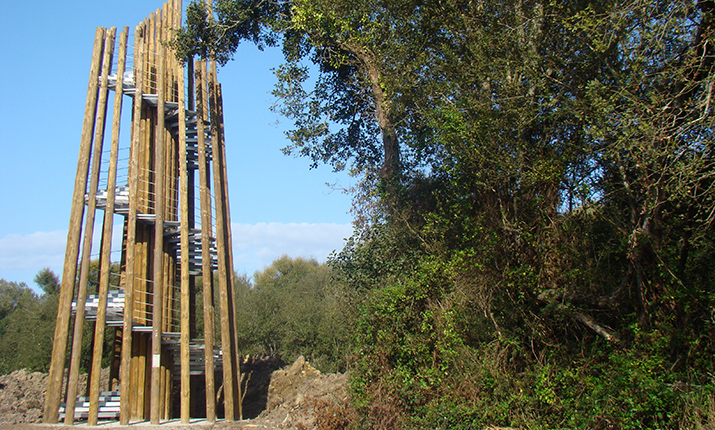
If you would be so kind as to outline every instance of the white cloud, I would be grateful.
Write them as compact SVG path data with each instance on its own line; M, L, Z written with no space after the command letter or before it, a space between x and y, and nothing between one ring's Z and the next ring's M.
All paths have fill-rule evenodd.
M318 224L300 223L270 223L244 224L232 223L232 229L235 270L251 275L269 265L283 254L294 257L314 258L322 263L332 251L342 249L347 238L352 234L352 226L348 224L340 224L322 223Z
M0 239L0 277L7 281L24 282L31 287L35 286L33 280L38 271L46 267L54 271L58 276L62 276L67 239L67 229L47 232L37 232L23 235L17 234L10 234ZM121 248L122 224L119 217L115 217L112 241L112 260L117 261L120 257L118 250ZM95 227L93 235L92 253L90 258L95 259L99 257L101 238L101 221L95 221Z
M56 273L60 274L63 263L67 234L65 230L46 232L37 232L23 235L17 234L10 234L0 239L0 278L13 282L23 282L31 287L35 287L33 280L38 271L47 266Z
M317 224L303 223L269 223L247 224L232 223L232 227L235 271L251 275L269 265L276 259L285 254L292 257L314 258L322 263L332 251L342 249L345 241L352 233L352 226L347 224L321 223ZM0 239L0 277L10 281L25 282L31 285L35 274L44 267L48 267L61 276L67 237L67 230L39 232L24 235L10 234ZM115 222L113 237L113 250L118 250L121 236L121 223ZM97 228L94 235L93 253L95 258L99 248L100 233ZM113 253L112 259L118 259L118 255Z
M10 234L0 239L0 270L20 270L36 268L40 269L47 266L61 266L64 254L67 235L67 231L60 230L49 232L37 232L25 235L14 234Z

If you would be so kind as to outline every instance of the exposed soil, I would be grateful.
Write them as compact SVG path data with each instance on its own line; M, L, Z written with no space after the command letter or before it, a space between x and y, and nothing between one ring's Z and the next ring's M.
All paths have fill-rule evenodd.
M222 429L226 428L287 429L315 429L340 419L339 415L347 400L347 374L323 374L312 366L301 357L294 363L288 366L272 357L248 357L243 367L244 381L247 387L244 399L244 421L227 424L221 420L214 425L195 419L193 426L181 426L176 420L153 427L143 423L134 423L130 427L134 429L155 427L163 429L172 428L209 428ZM59 428L37 424L41 423L47 376L42 373L19 370L0 377L0 428ZM86 384L86 375L81 375L79 392L83 394ZM111 428L119 425L115 423L102 423L96 428Z
M347 384L348 378L346 374L323 374L312 366L301 356L292 365L272 372L267 399L267 408L254 420L255 424L265 425L269 428L294 429L309 429L318 428L322 422L330 421L336 418L331 416L341 411L347 401Z
M41 423L48 375L40 372L29 372L23 368L9 374L0 376L0 426L16 425L30 423ZM79 374L78 395L85 395L87 383L87 374ZM107 386L109 369L103 369L100 378L100 386ZM67 381L67 372L63 381ZM66 388L63 383L63 393Z
M35 372L31 373L23 369L12 372L11 374L0 376L0 424L6 425L10 424L33 423L41 420L45 394L47 375L43 373Z

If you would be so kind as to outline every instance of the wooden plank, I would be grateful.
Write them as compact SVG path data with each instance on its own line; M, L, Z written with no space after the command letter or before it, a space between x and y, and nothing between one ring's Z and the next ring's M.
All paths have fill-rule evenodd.
M155 45L156 52L157 100L157 118L155 130L154 155L154 185L155 199L154 206L155 218L153 256L153 290L152 313L152 337L150 421L153 424L159 424L161 407L161 340L163 317L163 296L164 268L163 262L164 211L165 176L164 141L164 120L165 116L164 107L164 64L163 46L159 41ZM157 9L154 19L155 30L157 39L160 40L162 32L161 23L161 9Z
M77 169L70 218L66 250L58 306L58 312L53 341L53 349L50 367L43 419L44 423L57 423L68 336L68 331L75 280L84 206L84 197L86 186L97 99L98 78L100 69L105 28L96 28L94 46L90 71L89 83Z
M143 73L143 67L142 63L145 27L141 24L135 28L135 48L133 65L135 78L134 112L131 133L131 147L128 171L129 191L129 211L127 217L127 235L124 247L126 251L125 280L125 301L123 329L121 372L121 401L120 424L128 425L132 412L132 398L130 389L136 385L136 366L132 373L132 331L134 308L136 231L138 198L138 183L140 130L142 105Z
M210 251L211 221L211 200L208 185L208 177L204 123L208 116L206 85L206 64L204 60L195 62L196 84L197 124L200 205L201 209L202 274L203 286L204 326L205 356L206 394L206 416L208 422L215 422L216 417L215 402L214 371L213 349L214 345L214 312L212 296L212 276Z

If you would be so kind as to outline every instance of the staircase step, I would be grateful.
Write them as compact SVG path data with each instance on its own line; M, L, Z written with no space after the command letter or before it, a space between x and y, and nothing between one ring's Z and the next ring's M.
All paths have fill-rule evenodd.
M101 392L99 396L98 411L98 419L116 419L119 417L120 407L120 396L119 392ZM78 397L75 406L74 416L75 420L88 418L89 414L89 397ZM59 410L59 420L63 420L65 416L65 411L66 403L61 403Z

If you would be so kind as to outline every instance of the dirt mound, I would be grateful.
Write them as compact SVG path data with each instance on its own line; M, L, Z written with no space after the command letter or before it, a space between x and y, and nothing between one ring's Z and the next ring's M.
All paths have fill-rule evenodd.
M8 375L0 376L0 424L18 424L39 422L41 420L45 394L47 375L39 372L29 372L24 369L14 371Z
M323 374L318 370L314 368L301 356L290 366L277 370L272 373L268 391L267 408L255 421L262 424L271 424L274 428L297 429L308 429L319 428L328 423L335 424L336 419L347 403L347 374Z
M0 376L0 425L35 423L41 422L42 418L48 375L40 372L30 372L25 369L20 369L9 374ZM87 374L80 374L78 381L78 393L83 396L86 391L87 381ZM100 379L100 387L107 387L109 374L109 367L101 370ZM62 393L66 391L67 369L65 371Z
M348 376L344 374L323 374L312 366L302 357L289 366L284 366L284 362L269 356L251 357L241 366L248 379L249 388L244 399L244 418L250 418L234 425L222 423L227 428L301 429L338 428L341 421L345 419L344 413L347 402L347 384ZM25 424L41 422L48 374L18 370L8 375L0 376L0 428ZM78 393L85 393L87 375L82 374L80 378ZM106 385L108 377L108 369L103 369L102 384ZM220 424L216 428L224 428Z

